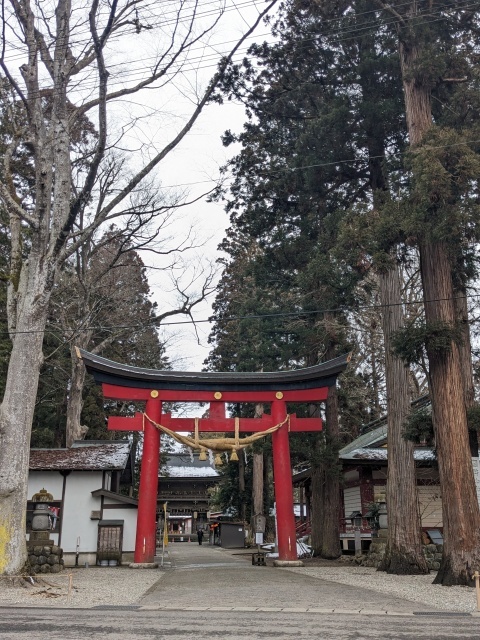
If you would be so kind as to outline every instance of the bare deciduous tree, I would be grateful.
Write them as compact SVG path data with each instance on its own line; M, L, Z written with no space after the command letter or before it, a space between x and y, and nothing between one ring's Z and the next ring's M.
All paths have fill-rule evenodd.
M52 297L52 314L64 337L70 344L72 360L66 415L66 445L70 447L74 440L82 439L89 428L81 424L82 397L86 371L82 360L77 357L75 347L100 354L112 344L138 338L146 331L155 331L162 321L176 315L191 316L195 308L214 290L213 281L214 272L210 269L201 267L199 276L200 286L191 288L191 279L178 280L169 269L173 287L177 295L173 305L156 310L151 306L141 304L149 289L145 275L146 269L137 249L126 243L125 234L117 233L115 228L97 241L93 238L84 246L67 269L62 272ZM146 358L140 365L160 369L160 363ZM187 264L179 265L177 255L174 268L187 272Z
M114 193L96 202L96 186L101 175L109 180L110 149L126 145L126 139L142 140L142 118L132 119L122 126L118 122L121 105L132 99L142 100L146 88L157 91L156 104L160 104L160 90L172 85L184 68L195 61L193 51L204 43L222 12L206 27L199 19L199 2L157 3L140 0L90 0L86 1L56 0L37 2L30 0L2 0L2 43L0 66L7 81L3 96L9 110L7 145L3 161L0 197L9 217L11 269L8 288L8 318L12 347L4 396L0 411L0 573L12 574L20 572L26 559L25 530L25 510L31 425L42 357L42 339L57 271L99 228L113 218L121 219L123 205L131 194L140 190L143 182L188 133L211 98L228 63L277 0L267 3L252 25L220 62L218 69L204 89L192 99L191 111L175 132L165 126L160 146L139 144L139 154L131 164L135 169L133 176L117 175ZM14 157L26 148L29 152L32 166L32 185L24 194L16 187L12 167ZM96 134L83 144L73 148L72 140L80 122L86 115L94 122ZM137 66L128 60L139 47L142 39L147 40L151 58L140 60ZM109 115L110 110L115 110L115 123ZM136 37L134 46L126 40Z

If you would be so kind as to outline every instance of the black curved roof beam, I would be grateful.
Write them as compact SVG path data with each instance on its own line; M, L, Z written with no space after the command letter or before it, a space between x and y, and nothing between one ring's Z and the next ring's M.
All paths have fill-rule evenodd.
M345 369L350 359L350 355L346 354L326 362L311 367L293 370L273 372L193 372L147 369L118 363L80 349L76 348L78 357L82 359L88 372L93 375L96 382L128 387L151 389L202 391L283 391L312 389L334 386L338 375Z

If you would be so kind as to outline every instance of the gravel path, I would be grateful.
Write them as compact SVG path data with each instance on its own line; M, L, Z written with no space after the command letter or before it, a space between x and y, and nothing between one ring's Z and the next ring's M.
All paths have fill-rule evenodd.
M67 569L60 574L40 576L44 581L44 585L34 586L28 585L24 581L16 580L14 585L11 579L0 578L0 605L20 605L46 607L46 606L91 607L102 605L127 605L136 604L147 591L162 578L165 572L158 570L134 570L127 567L108 568L92 567L88 569ZM73 587L70 602L67 597L69 572L73 575Z
M476 597L474 588L457 586L453 587L447 587L432 584L435 574L419 576L406 576L390 575L383 572L379 572L374 568L348 565L344 566L331 563L333 566L325 566L298 568L292 568L287 570L317 578L360 588L366 588L396 597L403 598L416 604L419 611L425 605L448 611L465 612L471 612L476 610Z
M0 579L0 606L19 605L47 607L71 607L78 608L105 605L127 605L140 604L147 591L165 576L165 571L158 570L132 570L127 567L106 568L92 567L88 569L70 569L61 574L44 576L45 584L38 586L23 586L17 582L15 586L10 579ZM373 590L383 594L404 599L413 603L412 609L422 610L423 606L434 607L445 611L468 612L476 611L476 603L475 590L467 587L444 587L432 584L434 574L423 576L396 576L378 572L373 568L362 567L333 562L315 566L307 566L303 568L279 569L279 571L291 571L311 577L351 586ZM73 588L70 602L67 601L68 573L73 574ZM228 550L221 550L227 554Z

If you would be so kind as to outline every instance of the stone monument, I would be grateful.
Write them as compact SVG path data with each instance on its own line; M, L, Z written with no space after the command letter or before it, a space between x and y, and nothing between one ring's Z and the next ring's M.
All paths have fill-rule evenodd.
M63 550L50 539L51 518L52 514L46 500L53 500L53 496L43 489L33 496L32 500L37 502L33 515L30 538L27 542L28 558L32 574L58 573L63 570L64 566L63 555Z

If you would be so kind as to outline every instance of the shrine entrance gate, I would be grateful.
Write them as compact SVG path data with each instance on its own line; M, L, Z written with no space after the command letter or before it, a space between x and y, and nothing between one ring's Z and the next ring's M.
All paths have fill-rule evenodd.
M274 486L276 507L279 561L297 561L296 534L293 501L293 493L289 441L289 432L317 432L322 430L322 420L318 418L297 418L295 414L287 415L287 403L317 403L327 400L329 388L335 386L337 377L345 368L349 359L348 354L312 367L292 371L249 373L180 372L145 369L120 364L78 349L77 356L82 358L87 370L102 387L104 398L127 401L145 401L145 412L131 417L108 417L108 429L126 431L144 431L143 452L139 491L136 539L134 563L153 563L156 549L156 521L160 444L160 430L153 425L160 424L175 432L194 432L196 422L198 432L217 432L234 433L236 420L225 416L225 403L269 403L272 411L261 418L240 418L237 430L241 433L255 433L282 424L272 435ZM163 402L208 402L210 406L209 417L204 419L175 418L161 410Z

